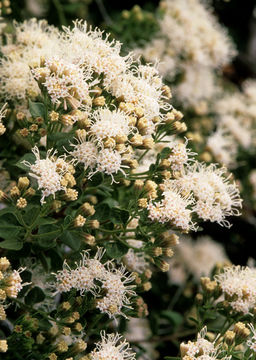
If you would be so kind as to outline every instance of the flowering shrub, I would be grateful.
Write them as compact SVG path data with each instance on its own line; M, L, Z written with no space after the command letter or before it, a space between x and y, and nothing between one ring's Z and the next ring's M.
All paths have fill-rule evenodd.
M229 232L235 217L241 215L242 203L239 186L231 172L237 162L240 146L248 151L254 140L253 126L254 110L254 82L250 81L236 97L221 89L220 68L236 54L232 42L206 7L198 1L168 0L161 3L157 19L145 12L145 25L149 21L147 44L139 41L133 53L126 51L131 42L123 45L109 34L90 26L83 20L75 20L72 25L59 29L44 20L33 19L1 25L0 98L0 165L0 352L5 359L96 360L115 360L156 359L162 357L164 341L172 343L170 353L176 355L180 346L180 359L252 359L255 355L255 332L253 319L256 304L254 264L244 267L232 265L223 247L206 234L209 225ZM213 108L213 124L200 135L193 127L193 116L199 116L199 127L204 118ZM141 10L137 6L130 12L122 12L126 21L139 21ZM5 1L2 14L10 14L12 6ZM158 58L162 61L159 65L149 64ZM59 15L61 20L65 11L64 6ZM175 92L172 100L170 82ZM197 237L198 231L204 231L203 236ZM254 184L253 171L249 180ZM62 9L57 0L55 8Z

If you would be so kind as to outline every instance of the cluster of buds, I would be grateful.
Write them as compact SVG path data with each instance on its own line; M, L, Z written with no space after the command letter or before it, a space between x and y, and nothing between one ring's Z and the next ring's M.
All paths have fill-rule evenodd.
M170 259L174 254L174 252L173 248L177 245L179 244L179 237L174 233L168 232L170 231L165 231L157 238L151 238L151 239L147 246L146 251L150 257L151 262L155 265L163 272L167 272L169 269L169 262L165 260L168 258Z
M136 300L134 307L134 311L135 310L138 317L141 318L148 316L149 312L148 311L148 307L146 303L145 302L142 297L138 297Z
M4 16L9 15L12 13L11 5L11 1L9 0L0 0L0 16Z
M123 26L124 24L124 27L126 23L125 20L129 20L130 21L126 24L130 24L132 27L133 22L135 22L137 26L139 24L137 23L145 24L153 26L157 25L156 24L156 20L154 16L153 16L151 12L146 11L143 9L138 5L134 5L131 9L132 10L123 10L121 15L124 22Z
M28 203L28 199L35 195L35 190L31 187L30 186L30 180L26 177L20 177L17 183L13 183L11 187L6 191L0 190L0 201L5 202L10 202L15 205L18 209L22 209L26 208Z
M47 135L47 128L43 117L39 116L33 118L32 116L27 116L24 112L20 111L16 111L16 123L18 124L19 128L16 133L17 142L24 144L27 140L27 145L28 145L41 141L39 140Z
M24 268L20 268L19 270L11 270L9 260L5 257L1 257L0 260L0 302L4 302L7 298L16 298L18 294L23 287L24 286L28 284L26 283L22 284L22 280L20 276L20 272L24 271ZM2 309L2 313L3 317L5 316L3 307Z

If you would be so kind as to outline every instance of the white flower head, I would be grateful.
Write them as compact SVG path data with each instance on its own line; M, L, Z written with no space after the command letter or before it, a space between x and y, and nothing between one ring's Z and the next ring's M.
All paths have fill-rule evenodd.
M227 299L233 311L236 312L246 314L250 313L256 304L256 269L247 267L235 266L225 267L220 275L215 275L215 279L219 285Z
M60 44L59 37L59 33L58 29L48 25L45 20L31 19L22 23L14 22L14 32L13 37L9 35L7 44L1 46L1 51L4 55L0 64L0 90L1 94L4 98L14 100L13 101L25 99L27 95L34 97L40 94L40 90L30 70L31 67L40 66L40 59L48 57L59 53Z
M48 150L47 154L45 159L41 159L40 156L39 150L36 146L31 150L37 160L32 164L27 161L22 161L26 166L30 168L29 176L35 178L38 184L38 189L42 189L42 194L41 203L43 203L45 198L51 195L55 196L55 193L61 190L66 190L65 186L61 184L63 177L67 171L68 165L65 161L65 157L63 158L55 158L57 152L52 149Z
M101 172L106 173L106 174L111 176L113 182L114 180L113 174L117 174L120 171L125 175L123 168L127 168L128 166L123 165L122 162L122 157L120 153L116 150L108 149L107 148L100 151L97 158L97 165L96 170L94 173L98 171ZM91 177L94 174L92 173Z
M218 222L220 225L230 227L230 223L225 218L228 216L237 216L240 214L239 210L242 204L238 187L235 183L231 183L230 176L226 176L226 168L223 167L219 168L214 164L206 165L202 163L196 162L191 165L187 166L185 173L182 177L174 181L177 188L188 193L192 193L196 200L196 202L193 210L205 221Z
M161 201L155 202L151 201L148 206L149 218L153 221L157 221L161 223L165 223L170 222L176 227L185 231L189 231L191 229L195 229L195 224L191 221L192 213L191 207L194 203L193 197L189 196L182 196L181 192L173 186L173 182L171 180L167 180L164 184L163 198Z
M188 165L191 162L193 162L193 157L197 154L193 152L187 147L188 141L186 138L185 143L183 143L179 141L174 141L168 144L167 146L171 149L171 153L168 159L170 161L171 165L171 169L174 171L180 171L182 170L184 165Z
M130 102L143 109L145 117L150 121L156 116L161 116L161 110L170 110L171 106L167 102L162 90L163 84L162 79L158 75L155 67L139 65L132 70L134 71L128 71L115 79L111 84L109 90L115 97L123 97L126 102ZM154 130L153 122L151 128L151 134Z
M129 121L128 117L123 111L117 110L112 111L107 108L102 108L97 110L92 113L92 118L93 122L90 128L90 133L98 140L102 140L109 137L125 136L128 137L132 130L129 125Z
M104 83L106 87L117 77L122 73L126 71L127 66L130 64L131 56L124 57L120 56L121 43L117 41L109 41L108 39L109 35L105 35L104 39L104 33L98 29L93 30L87 26L87 23L83 21L75 21L73 28L63 27L64 33L61 39L64 45L63 50L64 54L73 62L86 65L93 69L98 75L104 74Z
M232 135L225 129L221 126L219 126L216 131L209 136L207 140L207 147L211 152L214 156L217 161L222 164L229 167L230 168L234 166L236 158L237 152L237 147L238 149L237 143Z
M128 254L125 254L122 260L128 270L131 271L141 273L143 273L147 267L147 263L145 258L145 254L142 252L135 252L134 249L130 248L127 253Z
M43 84L46 88L48 93L50 96L53 103L59 103L60 101L64 101L64 108L68 107L65 101L69 101L73 108L81 107L86 105L91 106L91 100L89 93L90 86L94 85L96 83L91 81L91 73L90 69L84 69L77 65L58 58L59 57L47 58L43 68L36 68L31 72L34 74L35 78L39 80L43 69L46 75Z
M93 169L97 163L98 151L96 144L92 141L88 140L87 141L83 139L79 138L76 144L71 144L71 145L74 149L68 153L72 156L72 158L78 163L82 163L86 169L88 168Z
M224 351L221 348L220 344L216 346L216 341L220 337L219 333L213 342L206 339L207 330L206 326L200 330L197 336L197 340L193 341L188 341L188 343L183 342L180 346L181 354L181 358L184 359L187 357L192 360L197 360L195 359L204 360L215 360L219 359L226 360L231 360L231 356L226 356Z
M133 297L137 294L133 291L134 285L128 285L134 280L134 276L126 272L126 268L122 266L118 268L114 267L113 262L102 263L102 258L104 254L103 248L99 248L93 259L89 255L89 251L85 251L82 256L82 260L77 264L75 269L70 268L65 261L63 266L63 270L59 271L55 275L57 282L57 292L65 292L69 291L73 288L80 292L83 296L86 292L90 292L96 299L96 307L103 313L108 314L110 318L114 318L118 315L126 316L123 312L123 308L131 309L131 297ZM104 296L102 296L102 290L104 290Z
M135 360L135 353L133 353L131 348L130 348L129 344L126 340L122 340L122 336L118 334L106 334L103 330L101 333L101 341L96 344L96 348L90 354L90 358L93 360L115 360Z
M222 245L216 242L208 236L204 235L199 237L193 242L191 238L187 237L182 238L179 245L176 249L176 254L175 258L170 261L171 264L170 269L170 277L172 278L173 266L175 272L175 266L178 267L178 266L182 267L183 271L192 275L195 279L199 280L201 276L210 276L211 272L216 264L217 263L221 263L227 261L227 256Z

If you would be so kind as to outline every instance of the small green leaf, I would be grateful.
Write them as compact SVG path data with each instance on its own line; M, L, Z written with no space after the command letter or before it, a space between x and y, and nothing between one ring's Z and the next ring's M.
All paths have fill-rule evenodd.
M32 288L28 293L25 298L25 304L29 305L33 305L33 304L41 302L45 299L45 295L41 288L37 287Z
M111 209L110 208L108 204L99 204L96 208L97 218L100 222L102 221L109 220L109 217Z
M95 174L91 179L89 183L89 186L97 186L101 184L103 180L103 176L101 172L99 172Z
M165 147L161 152L160 155L160 159L163 159L168 157L171 153L171 149L169 147Z
M129 218L129 212L126 210L117 208L113 208L112 207L111 212L109 217L111 221L115 224L126 224Z
M46 111L45 110L45 105L43 103L33 102L29 99L29 110L33 118L40 117L45 118Z
M69 140L71 140L73 139L75 134L72 132L68 133L56 132L57 133L48 134L47 138L50 143L56 143L56 146L59 148L63 147L63 145L64 145L68 146Z
M50 248L55 246L55 241L60 234L61 232L61 230L59 226L52 224L44 224L46 225L41 225L39 226L38 235L38 245L41 247L46 248Z
M67 215L64 219L63 226L64 224L64 228L68 228L71 223L72 223L73 219L73 217L69 215Z
M183 322L183 318L180 313L174 311L168 310L163 310L165 311L161 311L160 315L162 316L160 317L166 318L168 320L176 327L182 323Z
M120 242L105 242L106 252L107 254L110 258L119 259L127 253L128 249L129 248Z
M23 230L23 227L19 226L16 216L10 213L4 213L0 218L0 238L5 239L13 239L18 237L16 236L20 233L19 232Z
M35 221L40 213L41 207L39 205L35 205L29 204L25 209L25 214L22 216L25 223L29 226L35 223Z
M15 238L11 238L0 242L0 248L2 248L10 250L21 250L23 246L23 242L20 240Z
M28 153L24 155L15 165L19 168L27 172L29 170L28 166L27 166L22 162L26 161L31 164L33 164L34 163L36 159L34 154L32 153Z
M36 225L48 225L56 223L57 221L56 219L48 217L44 218L44 217L41 218L39 217L36 222Z
M60 239L61 241L72 249L76 251L79 250L81 243L81 234L77 233L78 232L65 231L60 237Z

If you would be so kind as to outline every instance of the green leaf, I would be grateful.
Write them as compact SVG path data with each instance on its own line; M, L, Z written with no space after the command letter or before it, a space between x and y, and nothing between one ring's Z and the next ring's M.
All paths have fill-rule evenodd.
M40 213L41 209L42 208L38 205L34 205L30 204L25 208L25 214L22 216L25 223L29 226L35 223L35 221Z
M56 272L58 270L63 267L63 260L61 256L56 250L56 247L55 249L51 249L47 251L47 255L51 262L51 270Z
M181 358L179 357L173 357L167 356L163 358L166 360L181 360Z
M23 230L23 227L19 226L19 224L16 217L12 214L10 213L4 213L0 218L0 238L5 239L12 239L16 238L19 233L19 232Z
M43 103L33 102L29 99L29 110L31 114L32 118L41 117L44 119L46 114L45 107L45 105Z
M68 228L71 223L72 223L73 219L73 217L69 215L67 215L64 219L63 226L64 224L64 228Z
M120 242L105 242L106 252L107 254L110 258L119 259L127 253L128 249L129 248L122 243Z
M127 210L116 208L112 208L111 211L109 218L114 224L118 224L123 223L121 224L126 224L129 218L129 212Z
M169 147L165 147L161 152L160 155L160 159L163 159L168 157L171 153L171 149Z
M103 174L100 172L97 173L90 179L89 186L97 186L101 184L103 180Z
M111 209L110 208L108 204L99 204L96 208L97 220L102 221L109 220L109 217Z
M35 287L31 289L28 293L25 298L25 304L29 305L33 305L33 304L41 302L45 299L45 295L41 288L40 288L36 286Z
M161 317L165 318L170 321L173 325L173 326L177 327L178 326L183 322L183 318L181 314L177 312L169 310L163 310L165 311L161 311L161 314L160 312Z
M46 225L41 225L39 226L38 235L40 235L38 241L39 246L43 247L44 248L50 248L55 246L55 241L60 234L61 232L61 230L59 226L52 224L44 224Z
M23 246L23 242L21 240L13 238L12 238L5 240L1 242L0 243L0 248L2 248L10 250L21 250Z
M56 223L57 221L56 219L48 217L44 218L44 217L41 218L39 217L36 222L36 225L48 225Z
M34 154L32 153L28 153L24 155L15 165L19 168L27 172L29 170L28 165L27 167L24 163L23 165L23 161L27 161L28 163L32 164L34 163L36 159Z
M68 231L65 231L60 237L60 239L61 241L72 249L76 251L79 250L81 243L81 239L82 237L80 233Z

